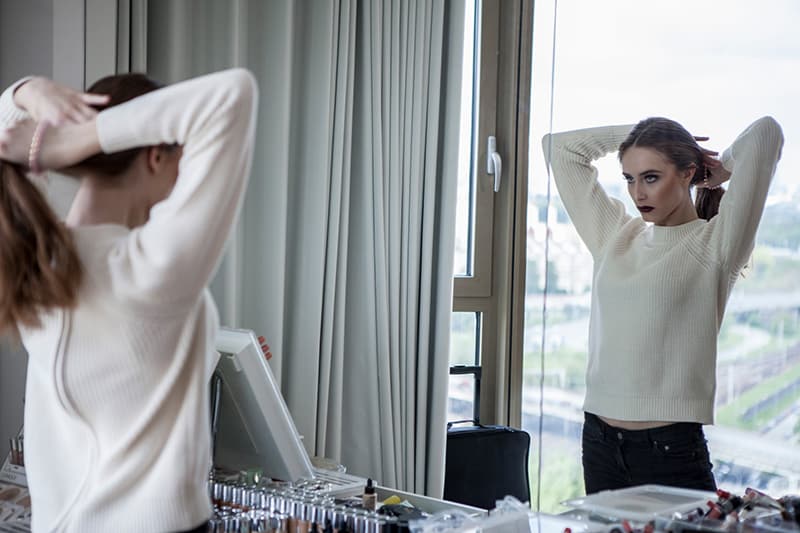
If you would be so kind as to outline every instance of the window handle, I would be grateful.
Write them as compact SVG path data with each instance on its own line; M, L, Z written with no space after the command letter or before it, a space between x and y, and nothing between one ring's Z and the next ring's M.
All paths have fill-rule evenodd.
M500 155L497 151L496 144L496 140L495 136L489 136L487 146L487 173L494 176L494 184L493 189L495 193L499 191L502 175L502 161Z

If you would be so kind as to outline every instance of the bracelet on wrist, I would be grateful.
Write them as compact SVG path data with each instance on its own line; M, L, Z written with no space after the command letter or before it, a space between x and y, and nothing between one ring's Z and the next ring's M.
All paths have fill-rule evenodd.
M43 137L46 130L49 126L49 124L46 120L38 122L31 139L28 156L28 166L31 172L35 174L40 174L43 170L39 163L39 158L41 151Z

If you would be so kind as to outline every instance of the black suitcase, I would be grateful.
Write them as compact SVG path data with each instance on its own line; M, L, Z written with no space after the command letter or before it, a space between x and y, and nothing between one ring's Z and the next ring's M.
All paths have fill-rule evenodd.
M496 506L496 501L503 499L507 495L513 496L522 502L530 502L530 491L528 469L528 463L530 444L530 435L525 431L505 426L497 426L475 425L463 427L455 427L448 423L445 470L444 499L490 510Z

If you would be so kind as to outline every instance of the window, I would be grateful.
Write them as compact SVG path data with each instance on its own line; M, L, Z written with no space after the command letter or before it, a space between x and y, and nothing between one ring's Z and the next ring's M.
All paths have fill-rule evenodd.
M632 123L650 115L673 117L698 135L710 135L709 147L723 151L747 124L763 115L774 115L782 125L787 139L800 128L800 117L795 110L800 80L795 74L800 63L800 51L793 22L800 16L800 5L790 0L767 3L679 1L660 4L613 0L600 3L559 3L557 15L553 131L600 125ZM752 265L735 286L720 334L717 371L716 426L706 428L717 484L741 493L748 485L778 496L800 490L800 336L800 211L798 199L800 157L795 150L784 149L761 223ZM535 2L531 114L529 202L527 228L527 275L523 377L521 400L522 424L535 438L542 424L541 510L558 512L560 500L583 494L580 447L592 261L559 203L554 187L547 207L547 175L539 144L549 128L554 1ZM598 163L601 183L611 195L630 203L614 153ZM546 301L541 291L548 276ZM533 463L531 478L534 483L538 474ZM543 252L549 235L548 258ZM545 410L539 421L539 401Z
M480 92L477 84L480 71L480 1L470 0L465 6L462 76L461 113L459 136L458 190L454 271L456 295L473 294L486 295L486 268L491 265L484 252L487 246L491 249L490 235L476 230L484 225L479 223L491 218L491 214L487 213L487 206L491 208L491 192L477 186L476 127ZM450 363L451 368L448 392L448 422L479 419L479 394L481 337L480 332L481 312L454 311L451 320ZM477 246L479 261L475 260Z
M454 271L456 292L460 297L472 296L487 297L491 291L491 265L493 198L492 180L485 170L487 136L495 134L493 103L494 94L493 85L497 70L496 57L491 52L497 45L492 39L496 34L496 29L489 26L496 18L497 7L475 0L469 0L465 7L464 44L459 155L459 176L457 214L455 263Z
M512 332L523 329L521 300L513 299L512 283L524 286L524 240L514 241L515 224L524 228L525 210L527 187L527 163L528 113L520 110L520 93L528 99L530 88L530 51L532 2L528 0L513 2L486 2L472 0L467 3L466 28L474 28L472 35L465 29L464 94L462 100L462 183L458 207L459 212L453 304L453 318L451 322L451 380L449 421L470 418L469 411L483 423L512 423L519 418L519 402L510 403L509 387L520 389L509 379L522 376L510 357L511 350L521 351L522 334L514 336ZM494 191L494 176L487 172L488 139L491 135L496 138L496 150L502 159L502 177L498 192ZM473 403L464 403L464 395L470 395ZM463 363L467 356L472 364ZM522 268L513 268L521 261Z
M454 312L451 319L450 376L448 395L448 421L474 420L479 419L479 408L478 399L480 395L481 366L480 349L480 330L482 317L480 312Z
M448 421L479 419L479 406L482 347L488 338L481 334L482 319L491 293L493 198L492 177L487 175L485 165L486 137L494 134L493 87L497 69L495 54L490 53L495 47L497 7L475 0L467 0L465 11L459 155L459 172L454 273L454 311L451 322L451 350L450 357L451 373L448 397Z

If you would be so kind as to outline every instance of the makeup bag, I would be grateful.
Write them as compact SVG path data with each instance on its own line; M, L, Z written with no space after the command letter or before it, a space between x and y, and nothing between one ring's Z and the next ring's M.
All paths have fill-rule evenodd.
M445 470L444 499L490 510L496 506L496 502L509 494L522 502L530 502L530 491L528 469L528 461L530 445L530 436L526 431L506 426L473 424L470 420L470 426L458 427L448 422Z

